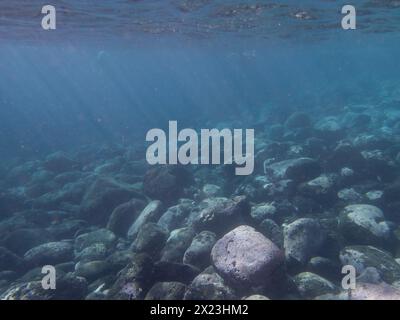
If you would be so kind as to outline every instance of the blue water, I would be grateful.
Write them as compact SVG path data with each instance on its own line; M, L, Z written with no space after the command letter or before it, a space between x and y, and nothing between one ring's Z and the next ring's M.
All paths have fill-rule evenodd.
M169 120L177 120L181 128L198 128L229 127L256 128L256 136L267 131L265 124L283 124L294 111L306 112L314 123L326 116L341 116L352 106L366 106L378 111L389 104L397 108L400 101L400 2L393 0L379 1L375 0L357 1L357 29L345 31L341 27L341 8L347 1L299 1L173 0L136 0L93 1L88 0L52 1L57 10L57 30L45 31L40 27L42 1L22 0L18 2L3 0L0 4L0 148L2 175L16 166L22 166L31 160L42 162L49 154L61 151L71 155L89 146L100 148L105 145L139 148L144 145L146 132L153 128L167 128ZM8 180L0 187L18 195L23 194L20 211L33 209L36 199L26 197L23 191L31 185ZM369 175L358 184L384 189L389 186L377 178L371 183ZM324 212L344 207L343 203L323 204ZM85 164L84 174L95 170L94 162ZM111 160L97 158L96 166ZM93 180L81 178L86 187ZM219 176L219 171L212 171L211 176ZM305 142L289 141L290 145ZM7 219L16 212L7 212ZM75 206L70 212L80 212ZM199 180L207 182L207 175ZM227 190L226 197L233 197ZM144 159L144 151L139 156Z
M374 33L385 27L395 29L388 18L398 11L364 4L359 7L372 12L365 14L361 11L357 31L345 31L340 28L340 2L325 3L306 2L300 6L286 1L273 6L270 2L258 3L255 9L248 4L235 7L236 1L220 1L212 4L208 1L173 1L169 4L162 1L137 2L117 1L103 6L89 1L75 1L60 4L57 30L45 31L40 28L40 6L28 0L17 10L10 4L1 4L3 33L0 52L1 134L1 150L7 150L8 155L33 152L44 148L54 150L97 139L128 142L134 134L142 134L149 126L162 125L167 119L177 119L186 122L215 120L250 110L256 111L274 105L281 110L296 108L311 109L315 107L329 108L350 103L365 103L378 100L379 85L386 81L394 81L398 73L399 36L397 32ZM317 17L308 20L297 19L290 15L308 10ZM191 34L193 26L198 24L198 35ZM156 26L165 32L151 32ZM376 16L383 15L385 23ZM327 29L327 21L333 25Z

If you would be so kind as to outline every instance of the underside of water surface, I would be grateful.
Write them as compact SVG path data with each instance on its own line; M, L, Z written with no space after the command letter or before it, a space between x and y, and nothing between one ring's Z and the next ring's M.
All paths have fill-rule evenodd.
M342 25L344 1L310 1L178 0L50 1L56 12L56 29L43 30L42 0L1 1L0 6L0 299L37 300L58 299L103 300L261 300L350 299L359 300L400 299L400 0L364 0L354 3L357 28L345 30ZM211 130L254 130L253 170L248 175L237 175L238 164L222 156L230 137L220 140L220 163L203 163L201 132ZM190 164L170 160L183 154L179 149L185 140L175 144L170 123L177 124L177 133L191 129L196 157ZM152 143L145 138L153 128L165 133L166 164L152 164L147 154ZM46 270L55 271L55 289L45 287Z

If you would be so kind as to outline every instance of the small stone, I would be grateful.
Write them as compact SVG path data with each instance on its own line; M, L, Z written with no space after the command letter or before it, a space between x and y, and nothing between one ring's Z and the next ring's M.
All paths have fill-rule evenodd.
M311 258L307 266L307 269L312 272L327 278L331 280L339 280L342 276L340 263L324 257L320 257L319 256Z
M75 258L79 261L86 261L101 260L105 258L107 254L107 248L104 244L100 243L95 243L83 249L83 250L76 254Z
M87 233L82 234L78 236L75 240L75 248L76 252L80 252L85 248L90 246L94 244L100 243L104 245L107 249L112 248L116 243L117 238L116 237L114 233L107 229L98 229L98 230Z
M195 217L192 223L196 231L202 231L206 230L214 232L219 235L244 223L245 218L249 216L250 211L250 207L246 197L242 196L239 196L232 199L222 198L218 198L208 199L209 205L202 210Z
M132 244L132 250L136 252L145 252L152 255L156 255L160 252L164 245L168 236L167 231L158 225L154 223L148 223L143 225L137 236L135 240Z
M181 282L187 284L189 284L201 271L192 265L171 262L165 261L159 261L154 264L154 270L153 274L152 279L159 282L171 282L169 281L177 282Z
M121 204L128 202L134 198L139 199L144 199L144 196L140 194L131 186L117 181L111 178L100 177L95 180L86 192L82 200L80 214L83 219L91 223L99 225L105 225L114 209Z
M356 203L362 201L363 199L362 195L360 194L352 188L347 188L340 190L337 195L339 199L347 202L348 203Z
M33 248L26 252L24 256L24 262L31 266L36 266L53 265L64 262L71 261L73 258L73 246L68 242L52 242L43 244Z
M250 214L253 219L258 222L260 222L268 218L273 218L276 212L276 208L274 205L270 204L266 203L268 204L260 204L251 208L251 212Z
M153 268L153 261L149 255L145 254L138 254L133 257L131 262L122 270L118 274L118 278L107 293L107 299L126 300L140 300L144 298L146 291L151 287L151 281L154 269Z
M384 220L383 212L375 206L362 204L358 204L356 205L352 205L345 207L339 219L339 227L346 239L350 242L361 244L381 244L389 240L391 233L390 225Z
M335 293L337 289L333 283L325 279L320 276L310 272L304 272L297 275L293 278L294 283L295 283L300 294L304 298L313 298L325 294L331 293Z
M167 211L163 213L157 223L159 225L165 229L170 232L175 229L181 228L187 225L187 223L186 223L190 213L190 209L187 205L178 204L178 205L170 207Z
M208 266L209 266L211 262L210 258L210 254L213 247L217 239L215 233L208 231L203 231L196 235L193 239L191 244L185 252L183 259L183 263L193 265L201 269L203 269Z
M192 282L189 286L184 296L184 300L234 300L236 296L234 290L227 285L224 280L224 279L215 272L210 274L208 273L203 273L197 276Z
M110 266L106 261L98 260L97 261L81 262L77 263L77 264L75 268L75 274L78 276L86 278L88 280L92 280L96 279L100 277L109 271Z
M160 217L162 213L162 208L163 206L161 202L157 200L154 200L149 203L140 213L136 219L129 228L127 235L128 239L132 240L136 237L143 225L144 225L149 222L157 222L157 221Z
M216 185L211 184L207 184L203 187L202 191L205 198L216 197L223 195L222 194L221 189L222 188Z
M284 245L286 258L290 261L294 261L303 265L307 263L309 259L319 251L326 239L326 233L322 229L318 221L310 218L302 218L297 220L296 220L290 224L284 226Z
M300 112L296 112L292 114L291 114L289 118L286 120L285 125L287 128L291 129L302 128L306 128L311 126L311 122L310 118L306 113Z
M190 182L192 178L190 173L186 169L181 166L162 166L160 167L152 168L145 173L143 184L143 188L146 194L150 197L154 199L163 201L169 203L179 198L182 194L184 187Z
M161 261L178 262L182 262L184 254L187 249L190 245L195 234L194 230L189 227L185 227L187 228L183 228L177 229L172 231L161 253Z
M380 190L374 190L366 193L366 195L367 199L373 202L376 202L382 199L383 199L384 192Z
M298 158L294 159L286 160L274 163L266 166L265 169L266 174L274 180L281 180L288 179L293 180L299 183L302 182L313 179L319 176L321 172L321 168L317 161L313 159L309 158Z
M132 223L138 216L141 211L145 206L145 202L138 199L134 199L118 206L114 209L108 221L107 225L107 229L111 230L115 234L119 236L125 236L128 231L129 227Z
M283 232L280 226L270 219L266 219L261 222L261 223L258 228L258 229L265 237L269 239L274 243L280 248L283 248Z
M182 283L178 282L156 282L146 295L145 300L182 300L186 290L186 285Z
M252 295L245 298L244 300L270 300L269 298L263 295L255 294L256 295Z
M78 167L80 165L75 161L70 159L65 153L61 152L56 152L56 153L49 155L46 159L43 165L44 168L52 172L61 173L68 171L72 171L73 169Z

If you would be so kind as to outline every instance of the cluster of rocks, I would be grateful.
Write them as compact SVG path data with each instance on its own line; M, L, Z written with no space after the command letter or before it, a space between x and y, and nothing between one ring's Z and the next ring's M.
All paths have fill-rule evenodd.
M295 112L282 124L265 122L257 134L254 175L236 178L228 166L209 167L147 166L140 147L134 150L120 146L86 147L67 155L61 152L49 155L45 159L26 162L4 170L0 186L0 298L5 299L350 299L400 298L400 178L400 137L397 129L400 119L389 107L378 112L375 107L355 106L347 108L340 116L328 116L315 120L304 112ZM341 288L343 265L355 266L358 285L351 295ZM44 290L41 284L42 268L45 264L55 266L57 277L57 290Z

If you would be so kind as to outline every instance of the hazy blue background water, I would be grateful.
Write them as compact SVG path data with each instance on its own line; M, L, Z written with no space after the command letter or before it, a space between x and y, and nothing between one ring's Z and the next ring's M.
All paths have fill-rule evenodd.
M360 13L370 18L359 22L359 31L344 31L340 29L340 2L313 1L311 13L316 17L292 22L293 14L307 8L308 1L300 8L294 1L282 1L291 5L278 9L288 14L263 16L264 12L270 13L269 1L260 2L260 8L246 9L243 17L231 12L228 18L222 14L203 14L214 3L210 1L199 1L200 9L186 10L176 4L188 3L195 8L196 1L117 1L101 5L91 1L54 1L62 7L57 30L47 32L40 29L40 1L22 2L19 10L4 0L0 5L0 36L0 151L4 159L19 156L29 157L38 153L73 148L85 143L102 142L115 142L128 144L136 139L143 139L146 131L156 126L166 127L168 120L178 120L182 126L206 126L209 120L224 121L233 118L240 119L242 113L254 113L256 121L260 110L273 109L275 114L284 118L292 109L313 110L318 107L319 112L334 113L350 103L381 103L383 87L388 87L399 78L400 38L396 29L400 22L393 19L399 10L394 1L386 1L386 6L380 6L373 0ZM235 1L215 1L223 7L227 4L242 3ZM146 32L145 28L156 28L164 32ZM122 13L124 25L118 23ZM376 9L379 13L379 20L374 14ZM170 11L177 14L163 16ZM192 33L196 22L199 27ZM79 30L80 23L86 27Z

